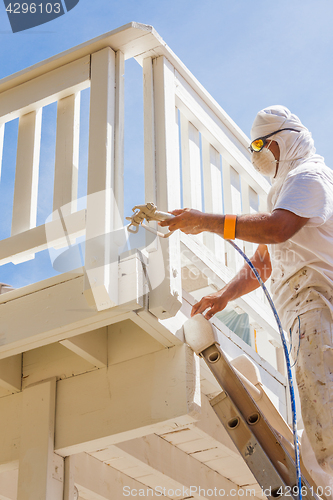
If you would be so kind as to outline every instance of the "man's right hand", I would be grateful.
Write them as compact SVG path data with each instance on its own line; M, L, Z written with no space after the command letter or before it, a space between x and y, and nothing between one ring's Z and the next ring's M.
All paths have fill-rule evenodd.
M218 312L223 310L227 305L229 301L225 288L209 295L205 296L197 303L192 307L191 316L198 314L203 314L206 319L208 320L214 315ZM207 312L204 314L205 310Z

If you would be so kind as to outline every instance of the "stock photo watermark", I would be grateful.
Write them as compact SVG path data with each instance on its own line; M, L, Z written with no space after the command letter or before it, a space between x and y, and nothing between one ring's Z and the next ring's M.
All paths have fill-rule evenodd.
M15 1L3 0L13 34L19 32L45 24L65 14L74 8L79 2L79 0L35 0Z
M195 494L207 498L220 498L227 497L236 498L262 496L263 498L284 496L294 498L298 495L298 487L282 486L278 488L269 487L267 488L261 488L261 492L253 488L232 488L228 491L216 487L212 488L203 488L199 486L191 486L187 487L183 486L178 488L169 488L160 486L156 486L154 489L150 488L131 488L128 486L123 486L123 497L148 497L152 498L156 497L181 498L192 498ZM330 497L332 493L331 487L327 486L324 488L320 486L316 488L312 487L302 486L302 495L309 494Z

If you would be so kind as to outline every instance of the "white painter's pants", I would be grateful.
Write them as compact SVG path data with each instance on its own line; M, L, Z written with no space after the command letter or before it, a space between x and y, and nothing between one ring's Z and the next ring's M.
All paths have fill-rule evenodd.
M291 330L292 336L293 356L296 362L296 378L300 397L302 417L308 440L304 440L305 447L310 443L318 463L324 471L333 478L333 325L331 311L327 308L313 310L300 315L294 322Z

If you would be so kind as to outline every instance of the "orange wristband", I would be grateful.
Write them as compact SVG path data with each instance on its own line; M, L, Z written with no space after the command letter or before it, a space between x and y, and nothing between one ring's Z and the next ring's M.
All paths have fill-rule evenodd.
M237 216L235 215L225 215L224 226L224 231L223 235L224 239L235 239L236 224Z

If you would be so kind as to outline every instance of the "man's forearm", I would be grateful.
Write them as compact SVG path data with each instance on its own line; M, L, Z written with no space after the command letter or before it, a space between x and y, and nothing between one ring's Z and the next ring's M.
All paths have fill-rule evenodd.
M281 238L279 232L279 228L276 224L271 214L267 213L262 213L260 214L255 214L241 215L237 217L236 230L236 238L253 243L272 244L280 242ZM205 216L202 220L203 227L205 227L204 231L213 232L223 236L224 232L224 215L203 214Z
M278 209L270 213L260 213L243 215L237 216L236 231L236 237L245 241L262 244L274 244L283 242L290 238L307 223L309 219L301 217L287 210ZM204 231L212 232L219 235L224 236L224 231L225 215L206 214L197 210L189 209L179 209L172 212L175 217L166 221L160 223L161 226L168 226L171 231L179 229L188 234L198 234Z

